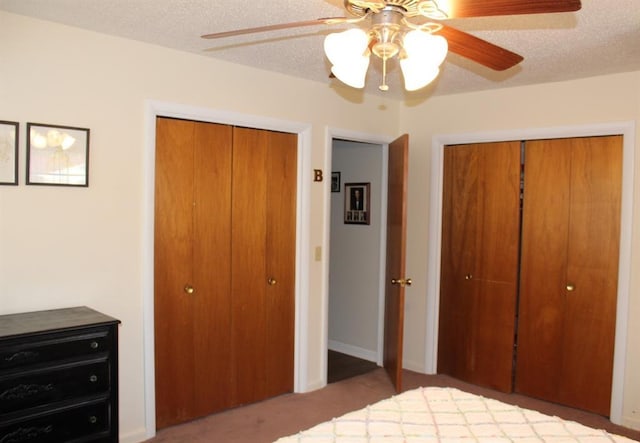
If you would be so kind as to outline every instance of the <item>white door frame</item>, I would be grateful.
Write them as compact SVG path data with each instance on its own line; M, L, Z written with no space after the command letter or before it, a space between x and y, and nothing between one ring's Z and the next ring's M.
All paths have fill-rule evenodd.
M631 272L631 248L633 217L635 123L631 121L579 126L571 126L447 135L434 135L432 142L432 160L429 219L428 272L429 278L426 308L425 367L427 373L437 373L438 318L439 306L442 211L443 152L445 145L483 142L492 142L514 140L525 140L615 135L623 135L623 158L620 243L616 322L610 419L613 423L622 424L622 418L624 386L624 373L626 361L629 299Z
M309 257L310 195L310 185L312 181L311 156L311 128L310 124L185 105L150 100L145 103L145 146L143 164L144 175L143 180L143 260L142 278L143 300L143 335L145 399L145 425L147 438L153 437L156 431L155 400L154 309L154 231L155 139L156 117L161 116L293 133L298 135L296 235L295 308L294 375L294 392L303 392L307 390L308 358L307 359L308 327L309 262L303 258Z

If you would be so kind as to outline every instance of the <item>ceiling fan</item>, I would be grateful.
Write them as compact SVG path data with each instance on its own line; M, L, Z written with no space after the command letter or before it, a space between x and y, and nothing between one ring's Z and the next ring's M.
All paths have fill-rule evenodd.
M332 74L344 83L355 88L363 88L371 53L382 60L383 72L381 90L389 90L386 81L387 61L395 57L399 60L405 83L405 89L411 91L423 88L438 76L440 66L449 50L457 54L494 70L502 71L513 67L523 60L522 56L443 23L447 19L492 16L568 12L581 9L581 0L344 0L344 8L351 17L334 17L249 28L201 35L207 40L269 31L317 25L354 24L370 20L368 31L358 27L327 35L324 44L325 53L332 65Z

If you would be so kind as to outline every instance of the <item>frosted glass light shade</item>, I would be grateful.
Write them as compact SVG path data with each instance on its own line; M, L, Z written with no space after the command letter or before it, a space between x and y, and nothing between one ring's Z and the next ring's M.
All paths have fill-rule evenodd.
M338 65L357 57L362 57L367 50L368 44L368 38L366 33L362 29L354 28L342 32L329 34L325 39L324 44L325 53L332 65Z
M403 46L407 58L420 59L425 65L438 67L443 62L447 54L448 46L446 39L441 36L437 36L420 30L413 30L406 34L403 41Z
M406 91L414 91L423 88L433 81L438 75L440 71L438 67L426 67L413 65L409 59L402 59L400 63L404 79L405 87Z
M369 63L369 56L361 56L356 59L340 64L334 65L331 70L334 75L341 81L349 86L360 89L364 87L366 75Z
M405 34L403 45L406 57L400 60L400 64L405 82L405 88L408 92L423 88L433 81L439 73L439 66L443 62L448 50L447 40L442 37L433 35L419 30L415 30Z
M343 32L330 34L325 38L324 47L326 56L332 64L332 72L339 80L348 85L355 88L363 88L370 59L369 53L367 49L369 43L367 34L362 30L358 28L354 28Z

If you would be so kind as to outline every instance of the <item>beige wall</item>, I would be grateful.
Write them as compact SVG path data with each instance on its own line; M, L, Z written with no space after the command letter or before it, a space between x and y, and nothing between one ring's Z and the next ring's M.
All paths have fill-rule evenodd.
M370 96L345 97L321 84L219 62L210 59L0 12L0 119L21 122L20 186L0 186L0 314L86 304L121 319L121 441L138 441L145 436L143 304L147 277L144 268L149 251L145 249L146 185L144 174L146 158L145 101L152 100L305 123L311 126L311 168L327 169L327 127L391 137L405 131L411 134L408 274L415 279L407 309L405 364L419 369L424 367L428 206L431 139L433 135L524 128L640 120L640 73L636 73L509 90L435 98L409 105ZM24 186L24 132L26 121L68 125L91 128L90 185L88 189ZM301 320L308 326L307 361L309 386L315 386L323 380L322 354L326 332L325 318L326 264L302 257L308 269L309 317ZM640 379L640 325L630 322L624 418L640 429ZM307 243L326 247L328 186L310 185L310 220ZM630 304L630 317L640 317L640 283L634 276ZM634 231L633 262L637 270L640 241ZM638 217L638 184L634 194L636 221Z

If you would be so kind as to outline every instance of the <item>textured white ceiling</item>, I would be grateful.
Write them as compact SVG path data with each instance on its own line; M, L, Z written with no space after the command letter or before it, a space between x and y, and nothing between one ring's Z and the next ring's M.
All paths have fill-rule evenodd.
M348 27L344 25L324 25L212 40L201 39L200 35L216 32L332 16L344 16L343 0L274 0L250 2L235 0L0 0L0 8L7 11L181 50L305 78L332 85L339 81L328 77L330 67L323 54L323 40L326 34ZM413 96L440 95L555 81L613 73L640 70L640 0L582 0L582 9L574 13L566 13L450 20L446 23L524 56L524 61L512 69L502 72L496 72L449 52L437 81L422 91L407 93L403 91L401 76L396 66L391 67L388 82L391 89L385 93L379 91L381 65L376 60L371 64L367 79L367 92L409 99Z

